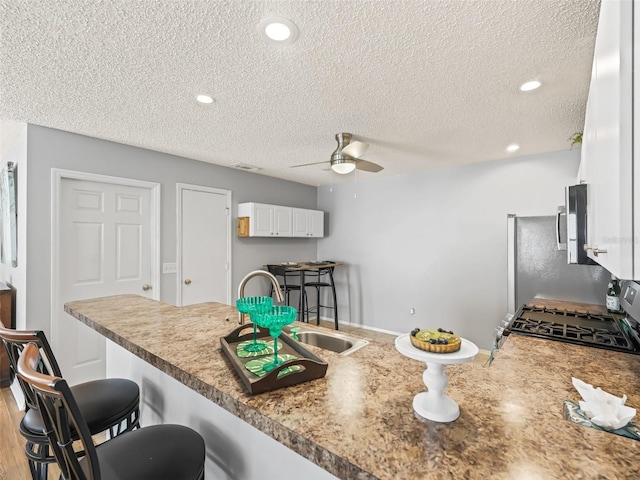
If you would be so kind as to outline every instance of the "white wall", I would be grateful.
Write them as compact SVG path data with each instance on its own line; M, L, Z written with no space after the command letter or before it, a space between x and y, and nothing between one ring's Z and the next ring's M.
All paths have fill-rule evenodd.
M318 241L318 258L342 261L347 265L336 270L340 321L396 332L409 332L413 327L450 329L486 349L491 348L493 331L507 311L507 214L528 215L554 214L557 206L564 203L564 186L575 183L580 155L579 150L574 150L425 172L418 174L376 179L318 189L318 208L329 212L328 236ZM415 317L409 314L410 308L415 308Z
M140 385L140 423L144 426L163 424L178 424L191 427L204 437L206 448L205 478L218 480L259 479L297 480L301 479L318 480L338 480L336 477L210 400L111 341L107 339L107 378L128 378Z

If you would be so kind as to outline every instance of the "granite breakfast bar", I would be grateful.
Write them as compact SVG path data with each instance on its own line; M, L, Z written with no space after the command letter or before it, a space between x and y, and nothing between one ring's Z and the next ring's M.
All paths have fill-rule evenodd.
M637 356L511 335L490 368L474 362L448 367L449 384L446 392L460 405L460 418L451 424L419 420L413 413L412 398L424 389L422 375L425 365L400 355L391 344L374 342L346 357L311 346L307 347L330 364L325 378L253 396L249 395L221 350L220 339L237 327L235 307L214 303L177 307L133 295L125 295L67 303L64 310L113 342L115 356L127 354L156 371L140 376L143 410L157 412L160 421L166 408L165 392L148 379L154 375L167 377L167 390L184 385L201 396L202 402L183 402L184 419L207 403L220 408L247 427L262 432L285 448L270 458L274 465L283 464L300 455L315 473L299 474L306 465L295 459L297 475L285 473L278 478L286 478L401 479L495 478L500 479L537 478L590 478L607 479L640 478L640 442L577 425L563 419L563 400L579 400L579 396L571 384L572 375L618 396L627 394L627 405L640 409L640 360ZM245 430L230 431L216 428L215 420L206 426L207 452L228 478L250 478L235 455L243 452L252 459L251 445L245 445Z

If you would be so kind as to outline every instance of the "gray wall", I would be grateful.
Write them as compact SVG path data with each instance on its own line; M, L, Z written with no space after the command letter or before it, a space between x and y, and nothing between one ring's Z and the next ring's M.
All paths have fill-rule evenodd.
M26 319L26 327L49 330L51 277L50 271L51 167L159 182L162 186L162 214L161 263L176 261L175 184L180 182L232 190L233 202L233 291L245 273L269 262L320 258L343 261L346 265L336 271L340 320L382 330L405 332L414 327L448 327L477 343L482 348L490 348L493 329L507 312L506 247L506 213L526 216L552 214L563 201L563 187L575 182L580 154L578 150L424 172L416 175L380 178L318 189L308 186L79 135L30 125L27 131L27 159L19 159L19 180L27 191L19 205L19 229L22 221L26 232L26 248L19 249L19 270L0 269L1 280L8 281L12 275L25 283L26 304L17 316ZM321 209L327 212L326 238L320 240L237 238L235 234L236 203L251 201ZM162 274L161 300L175 303L175 274ZM251 282L248 293L258 293L264 286ZM409 308L416 308L415 317L409 314Z
M318 189L318 208L329 212L331 235L318 241L318 258L342 261L347 265L336 270L340 320L399 333L410 331L414 327L451 329L485 349L491 348L493 331L507 312L507 214L528 215L554 214L557 206L564 203L564 186L575 183L580 154L579 150L422 172L418 174L377 179ZM410 315L410 308L415 308L415 316Z
M18 214L17 219L17 266L13 267L10 263L0 263L0 280L15 289L15 298L16 328L25 329L27 324L26 315L26 274L27 270L26 237L26 222L25 215L20 215L20 207L26 205L27 140L27 126L23 123L22 128L10 146L6 148L0 166L0 170L9 162L13 162L16 166L16 175L17 179L16 188Z
M51 276L51 207L51 168L67 169L161 183L161 263L176 262L176 183L180 182L231 190L233 203L232 284L234 296L239 282L245 274L267 263L316 258L317 240L307 239L279 239L237 238L235 233L238 203L251 201L315 209L317 200L315 187L236 170L180 157L47 128L29 125L27 140L28 169L27 184L27 246L28 252L27 275L27 323L29 328L39 328L49 332ZM161 301L175 303L175 274L162 274ZM251 280L246 293L263 291L259 280Z

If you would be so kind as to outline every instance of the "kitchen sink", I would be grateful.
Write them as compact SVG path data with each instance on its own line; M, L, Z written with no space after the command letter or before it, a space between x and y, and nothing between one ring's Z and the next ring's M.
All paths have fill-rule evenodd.
M302 343L328 350L344 355L348 355L367 345L369 341L348 335L339 333L327 332L301 327L297 333L298 341Z

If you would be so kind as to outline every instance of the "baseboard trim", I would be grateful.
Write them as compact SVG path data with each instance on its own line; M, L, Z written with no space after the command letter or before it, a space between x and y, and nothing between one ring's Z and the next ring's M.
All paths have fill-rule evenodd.
M14 380L10 387L12 393L18 407L20 411L24 411L26 407L25 398L18 381L14 379Z
M339 325L346 325L355 327L366 330L397 336L407 332L398 332L360 324L352 323L354 322L338 321ZM488 350L483 349L479 349L478 357L489 357L491 352ZM333 318L324 317L320 317L320 321L334 322Z

